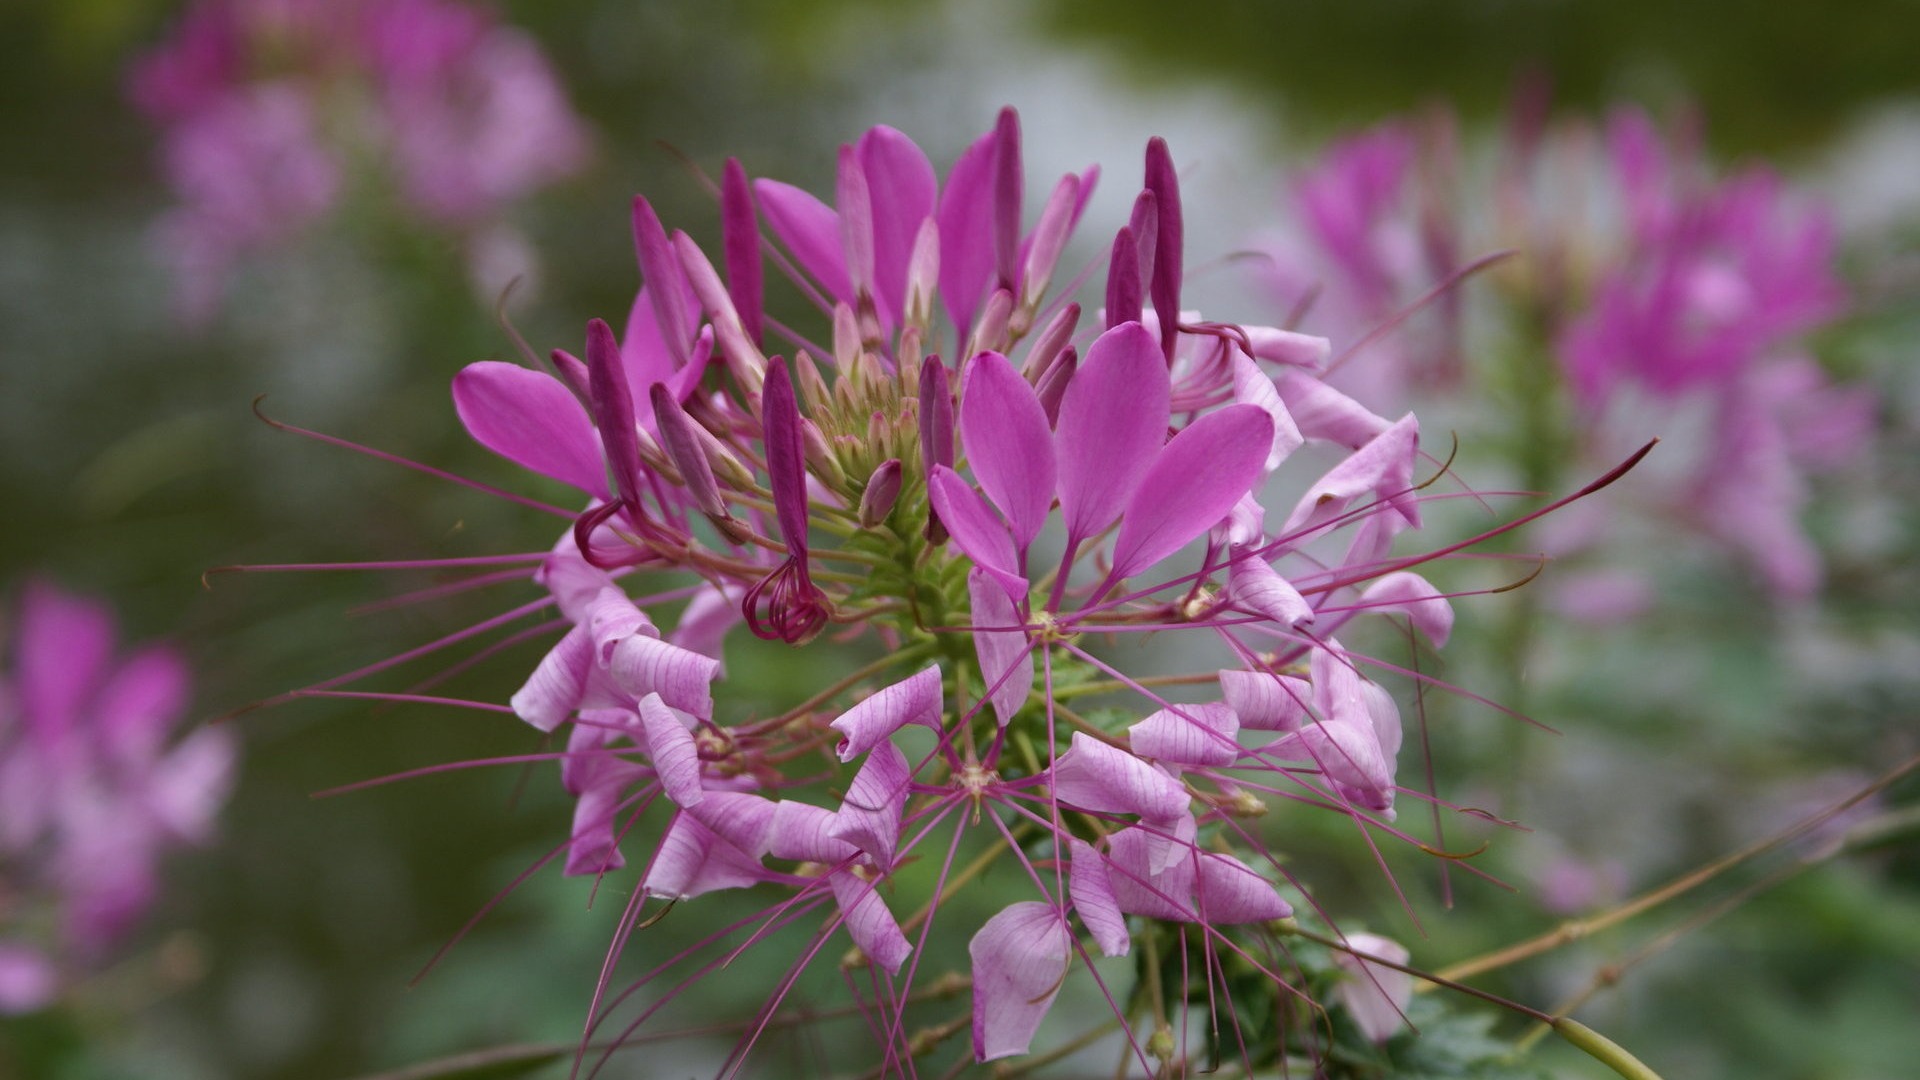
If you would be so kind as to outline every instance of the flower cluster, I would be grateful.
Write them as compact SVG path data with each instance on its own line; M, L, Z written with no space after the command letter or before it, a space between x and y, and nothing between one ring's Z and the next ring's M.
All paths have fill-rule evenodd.
M1099 172L1061 176L1029 227L1018 117L1009 109L941 177L908 137L880 126L840 149L832 202L727 162L719 184L722 266L636 196L631 222L643 284L619 334L599 318L588 323L583 352L468 365L453 382L454 405L471 436L498 455L578 491L581 512L511 497L573 521L534 574L547 596L513 614L557 610L559 635L509 705L522 721L565 739L559 779L576 801L571 837L553 853L571 874L600 875L642 861L586 1031L623 1042L687 985L805 919L813 936L740 1034L730 1070L771 1024L808 963L843 929L854 947L840 964L890 1073L968 1029L977 1061L1026 1053L1077 965L1110 1004L1131 1056L1148 1074L1189 1057L1184 1017L1197 1003L1215 1016L1208 1053L1258 1059L1326 1050L1313 1042L1324 1019L1286 945L1295 905L1311 900L1270 847L1265 828L1295 814L1341 814L1364 836L1434 848L1394 823L1403 722L1389 681L1419 675L1341 644L1355 618L1385 617L1437 648L1453 628L1451 599L1413 568L1461 548L1395 557L1395 538L1421 525L1423 457L1416 417L1384 418L1323 380L1328 341L1268 326L1211 321L1182 308L1183 204L1167 144L1148 144L1143 185L1105 254L1104 306L1092 312L1048 289ZM729 637L742 630L771 642L872 641L877 659L800 692L787 712L753 716L717 692ZM617 954L705 893L739 889L772 899L762 912L661 957L623 993L609 991ZM919 971L935 921L955 893L995 862L1016 867L1016 896L966 934L971 970L929 980ZM1387 965L1357 961L1333 973L1362 1042L1393 1034L1407 987ZM765 299L767 253L820 316L818 333L776 322ZM908 1009L970 986L972 1007L954 1019L909 1032ZM1126 994L1111 990L1094 958L1133 955L1144 977ZM1261 495L1282 470L1304 491L1272 524ZM690 971L619 1028L613 1010L677 971ZM1188 674L1128 672L1147 641ZM1370 937L1358 953L1403 964L1398 945ZM1292 1018L1247 1032L1242 1015Z
M186 704L189 677L181 657L164 646L146 646L116 661L114 621L105 609L40 583L27 586L9 630L11 665L0 677L0 1014L37 1009L55 996L68 975L102 959L153 902L158 891L158 860L169 847L205 839L230 784L236 749L230 731L205 727L177 742L169 738Z
M1742 555L1780 599L1804 599L1820 582L1820 561L1797 521L1806 499L1806 475L1858 460L1871 428L1875 403L1867 389L1833 385L1804 350L1804 336L1845 312L1847 300L1836 277L1833 234L1824 214L1789 197L1776 177L1758 167L1717 178L1687 140L1664 140L1644 114L1622 109L1598 133L1579 125L1551 136L1526 101L1493 185L1470 188L1456 179L1459 150L1449 123L1395 123L1336 144L1297 184L1295 213L1304 242L1276 248L1273 285L1289 301L1312 300L1306 323L1351 338L1397 319L1426 298L1436 310L1417 315L1430 324L1375 346L1345 377L1438 389L1460 386L1460 296L1449 285L1470 268L1460 257L1476 227L1480 249L1512 246L1524 272L1503 276L1495 321L1514 346L1503 370L1499 344L1472 350L1484 357L1483 386L1508 395L1515 415L1533 415L1516 454L1592 461L1646 437L1656 417L1670 439L1656 513L1687 523ZM1615 574L1600 590L1614 598L1580 608L1618 607L1624 583ZM1599 539L1598 529L1582 528L1566 555ZM1536 481L1554 467L1531 461L1523 471ZM1533 358L1555 355L1557 372Z
M533 40L499 24L483 9L453 0L203 0L190 9L170 38L137 61L130 78L131 98L163 131L163 167L180 203L160 226L160 248L173 265L187 315L204 319L218 306L227 274L237 258L289 238L330 213L345 195L354 168L366 158L380 162L415 219L468 238L474 260L515 240L495 222L507 205L583 166L590 140Z

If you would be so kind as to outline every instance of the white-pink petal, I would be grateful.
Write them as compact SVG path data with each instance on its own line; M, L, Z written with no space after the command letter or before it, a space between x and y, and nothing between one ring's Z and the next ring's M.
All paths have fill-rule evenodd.
M973 1000L972 1034L976 1061L983 1062L1028 1052L1033 1038L1062 985L1070 964L1071 939L1060 911L1043 901L1014 902L990 918L970 941Z
M695 742L685 723L663 701L658 693L650 693L639 699L637 711L646 734L650 757L662 788L669 799L684 808L696 806L705 795L701 780L701 767Z
M1379 963L1369 962L1347 952L1335 951L1333 959L1346 974L1334 993L1366 1038L1375 1043L1384 1043L1406 1025L1405 1011L1412 997L1413 980L1411 975ZM1367 933L1351 933L1344 939L1355 952L1399 964L1406 964L1410 955L1406 947L1390 939Z
M1051 774L1053 791L1061 802L1092 812L1137 814L1151 821L1168 822L1185 814L1192 800L1181 781L1139 757L1080 732L1074 732L1069 750L1057 760Z
M712 718L711 684L720 667L717 660L643 634L636 634L619 640L606 667L616 687L637 698L655 692L667 705L702 719Z
M890 975L896 975L913 949L874 884L850 872L842 872L830 875L829 882L849 933L857 946L875 965Z
M1035 678L1034 647L1029 644L1021 616L1004 589L985 570L975 567L968 574L972 635L986 692L1001 727L1006 726L1030 696Z
M1272 620L1283 628L1291 629L1313 621L1315 613L1311 605L1298 590L1261 557L1245 550L1235 550L1229 566L1230 596L1236 604Z
M1237 716L1242 727L1250 730L1297 731L1306 720L1312 692L1307 679L1259 671L1224 669L1218 672L1224 700Z
M840 761L845 762L882 744L904 726L915 724L939 730L942 707L942 675L939 665L935 664L901 681L878 690L837 717L829 726L843 736L837 750Z
M1375 613L1398 613L1408 616L1414 627L1436 647L1445 647L1455 620L1451 603L1421 575L1406 570L1388 574L1371 583L1361 594L1359 602L1362 607Z
M829 837L848 843L868 854L880 869L890 868L898 845L901 821L910 786L910 768L904 753L890 742L882 742L872 751L855 776L829 830Z
M1179 704L1159 710L1128 728L1130 746L1134 753L1163 762L1186 766L1230 767L1239 756L1240 748L1236 740L1239 722L1233 710L1223 703Z

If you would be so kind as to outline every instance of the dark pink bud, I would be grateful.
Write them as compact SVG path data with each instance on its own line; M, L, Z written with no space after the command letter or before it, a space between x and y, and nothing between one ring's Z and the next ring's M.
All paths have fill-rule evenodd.
M746 538L746 530L731 514L723 500L698 426L674 398L670 389L663 383L654 383L649 392L665 454L680 474L687 490L698 507L728 539L737 543Z
M1151 280L1158 230L1158 213L1156 200L1153 191L1143 189L1136 198L1127 228L1132 232L1139 255L1139 276L1142 281Z
M891 458L881 464L869 478L861 497L858 510L860 523L865 528L875 528L889 516L897 500L902 484L902 462L897 458Z
M1042 377L1036 389L1040 403L1045 412L1050 426L1057 426L1061 403L1078 367L1077 349L1069 347L1060 353L1051 367Z
M637 514L640 510L643 486L634 408L619 344L609 326L596 317L588 323L586 353L592 409L620 501Z
M831 614L824 595L811 580L808 568L808 523L804 439L797 401L786 363L777 358L768 361L762 393L763 440L777 516L789 556L781 566L749 590L742 605L750 630L757 636L797 644L810 639L824 627Z
M1081 309L1077 303L1069 303L1036 334L1022 365L1022 374L1037 386L1070 341L1076 328Z
M1017 268L1024 179L1021 151L1021 136L1017 113L1011 106L1001 109L995 129L995 164L993 193L994 213L993 220L995 265L999 287L1011 291L1017 283Z
M551 350L550 357L553 368L566 385L583 401L591 401L590 374L585 363L565 350L556 348Z
M1177 175L1165 140L1155 136L1149 142L1146 154L1146 188L1154 194L1157 219L1157 231L1149 295L1160 321L1162 351L1171 363L1178 330L1179 302L1183 269L1183 222Z
M921 364L919 400L920 442L925 481L930 483L936 466L951 467L954 461L954 439L955 417L947 370L938 355L929 355ZM937 513L930 505L927 536L937 543L945 539L946 533Z
M1111 250L1106 297L1106 328L1111 328L1122 323L1141 320L1143 308L1139 249L1131 227L1122 227L1117 233Z
M724 168L722 188L723 244L728 290L747 336L757 345L764 345L763 328L763 274L757 217L750 184L738 159L729 157Z
M646 290L660 327L661 334L672 356L676 368L686 366L692 335L686 320L685 284L679 262L658 217L645 197L636 195L633 200L632 223L637 257Z

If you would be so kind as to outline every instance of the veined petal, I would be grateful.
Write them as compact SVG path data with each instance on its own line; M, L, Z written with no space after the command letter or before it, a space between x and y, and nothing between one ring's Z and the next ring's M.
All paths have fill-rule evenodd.
M484 361L466 366L453 380L452 393L458 417L477 443L527 469L571 485L604 500L609 494L599 437L579 400L555 378L511 363Z
M1060 756L1052 770L1052 789L1060 801L1086 811L1136 814L1153 821L1170 821L1186 813L1191 799L1181 781L1131 753L1095 739L1082 732L1074 732L1068 753Z
M861 136L856 151L870 191L875 281L879 298L894 325L904 325L906 311L908 267L922 222L935 212L937 182L934 169L923 151L906 135L891 127L876 126Z
M1154 918L1181 921L1192 921L1191 899L1195 870L1192 850L1137 825L1112 833L1108 841L1108 875L1117 905L1122 912Z
M719 661L643 634L637 634L620 640L606 668L615 685L637 698L656 692L665 704L699 718L710 719L712 715L711 683L718 671Z
M1234 400L1238 403L1256 406L1268 414L1274 423L1274 436L1264 467L1270 473L1296 449L1303 445L1304 438L1270 378L1251 360L1236 350L1232 355Z
M1412 997L1413 977L1405 972L1363 960L1344 951L1334 951L1334 963L1347 973L1334 992L1364 1036L1375 1043L1384 1043L1406 1024L1405 1011ZM1352 933L1345 936L1346 943L1356 952L1405 965L1410 955L1406 947L1389 939L1368 933Z
M843 252L838 216L834 210L804 190L775 180L760 179L753 182L754 193L769 227L794 256L797 262L819 283L830 299L851 301L853 297Z
M829 726L843 735L837 750L840 760L846 762L886 742L892 734L908 724L918 724L939 731L942 708L942 669L935 664L901 681L877 691L840 715Z
M1085 841L1069 837L1070 864L1069 891L1074 909L1104 955L1114 957L1128 955L1131 939L1124 916L1119 907L1104 859Z
M739 791L709 791L697 805L685 810L699 822L740 852L757 860L769 852L778 803L755 792Z
M1024 551L1043 528L1052 504L1055 476L1054 449L1046 415L1032 387L1002 354L984 351L969 362L963 381L960 415L962 440L970 466L981 487L1009 521L1017 547Z
M975 1057L978 1063L1028 1052L1035 1033L1062 986L1070 964L1071 939L1060 911L1045 902L1029 901L1010 904L987 921L970 941L973 1002L972 1030Z
M1407 524L1417 527L1421 521L1413 489L1412 471L1418 444L1418 421L1411 412L1335 466L1308 490L1289 516L1281 532L1290 533L1338 518L1361 496L1373 496L1394 509Z
M1235 740L1239 726L1238 718L1228 706L1222 703L1181 704L1161 709L1128 727L1129 744L1136 755L1179 765L1217 767L1231 766L1239 756L1240 748Z
M1034 651L1023 628L1024 620L1002 586L986 571L976 566L968 574L972 632L983 681L1000 725L1004 727L1025 703L1032 690L1035 674Z
M1195 891L1196 915L1210 925L1226 925L1266 921L1291 916L1291 906L1277 894L1273 884L1237 858L1205 851L1198 859L1199 873Z
M1235 550L1229 566L1230 594L1235 603L1266 617L1289 629L1313 621L1316 612L1299 591L1262 558L1244 550Z
M1403 571L1385 575L1369 585L1361 594L1359 604L1365 609L1374 613L1397 613L1407 615L1414 626L1436 647L1445 647L1455 619L1450 602L1420 574Z
M597 663L603 667L609 664L619 643L635 635L658 637L657 628L623 590L610 582L604 585L582 606L579 624L586 629L594 644Z
M875 748L856 775L829 831L829 837L851 844L867 853L881 870L891 867L899 838L901 818L909 791L910 769L904 753L889 741Z
M1307 721L1311 687L1306 679L1260 671L1224 669L1218 673L1225 702L1234 712L1243 728L1253 730L1296 731Z
M1119 515L1163 445L1171 406L1171 383L1165 361L1152 335L1138 323L1126 323L1106 331L1092 344L1064 392L1055 439L1059 494L1070 541L1076 543L1101 531Z
M855 874L844 872L830 875L829 881L849 933L856 945L874 964L891 975L896 975L913 949L873 883L863 880Z
M650 693L639 699L637 711L646 734L649 754L663 790L669 799L684 808L698 805L704 797L698 753L691 733L657 693Z
M749 887L767 878L767 872L757 857L741 849L686 811L677 815L664 837L642 887L645 894L675 899L687 899L720 889Z
M591 636L584 626L574 626L542 659L526 682L510 699L510 705L516 715L543 732L552 732L579 706L585 693L588 676L594 665L595 648Z
M1297 370L1283 369L1275 379L1275 387L1305 439L1331 442L1353 449L1360 448L1387 430L1392 424L1315 376Z
M1027 581L1020 573L1012 538L994 511L963 478L946 466L935 466L929 481L930 498L943 526L960 549L980 567L992 574L1013 599L1025 598Z
M835 813L824 808L792 800L781 800L775 804L769 836L769 852L775 858L816 863L832 866L852 857L859 851L853 844L832 835L832 830L839 820Z
M1237 405L1206 415L1176 435L1150 464L1128 503L1115 544L1112 578L1125 578L1169 556L1218 522L1259 482L1274 433L1271 417L1254 406Z

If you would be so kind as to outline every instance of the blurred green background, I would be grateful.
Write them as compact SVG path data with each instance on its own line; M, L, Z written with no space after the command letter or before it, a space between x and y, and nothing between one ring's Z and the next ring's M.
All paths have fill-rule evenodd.
M1045 179L1097 159L1110 169L1082 241L1124 212L1145 136L1164 133L1193 172L1189 262L1217 257L1277 220L1282 178L1330 134L1435 102L1452 103L1470 126L1493 126L1517 77L1547 72L1562 110L1594 112L1620 100L1701 110L1717 155L1764 155L1840 204L1862 315L1825 346L1828 361L1880 383L1888 428L1879 460L1848 489L1873 501L1874 544L1856 543L1862 510L1827 500L1815 529L1840 549L1826 606L1789 619L1709 586L1671 596L1670 618L1644 632L1566 634L1543 659L1558 690L1532 707L1566 736L1534 762L1562 803L1535 808L1592 850L1616 851L1643 888L1781 824L1765 812L1810 778L1838 769L1864 776L1914 750L1920 690L1916 602L1920 296L1920 8L1899 0L1844 5L1426 2L1167 5L1138 0L960 3L552 0L501 5L506 18L536 34L599 142L593 167L515 210L545 269L513 313L535 347L576 347L587 317L623 318L635 285L625 200L645 189L669 224L712 238L712 205L664 144L711 170L733 153L753 172L825 189L836 144L881 121L910 132L942 167L1007 102L1023 110L1030 176ZM125 104L123 66L179 15L178 5L140 0L16 0L0 8L0 497L0 582L38 571L118 605L131 638L171 637L191 653L207 718L395 653L535 596L529 585L392 610L353 610L437 579L427 575L199 578L215 564L527 552L552 543L551 524L499 501L268 429L247 408L259 393L269 414L537 495L535 481L466 441L445 392L461 364L510 351L449 241L391 214L360 211L247 264L222 318L199 332L181 326L148 238L166 204L152 129ZM477 770L314 802L312 791L434 762L534 750L537 739L517 721L445 710L309 701L240 715L247 760L218 846L172 860L167 897L123 960L81 990L81 1009L0 1026L0 1071L57 1059L70 1077L354 1076L476 1047L575 1036L629 877L586 910L589 883L546 874L507 901L417 988L407 981L480 905L561 837L571 810L549 770ZM1831 864L1745 906L1604 993L1584 1015L1671 1076L1903 1078L1920 1057L1920 863L1911 844ZM1410 939L1416 963L1436 965L1553 925L1528 894L1471 888L1415 942L1366 864L1339 869L1335 838L1301 837L1301 858L1372 927ZM1543 1006L1684 911L1489 985ZM733 691L778 702L796 661L780 650L739 648ZM540 653L528 646L461 678L461 694L504 701ZM1621 775L1679 791L1665 802L1619 798ZM611 1075L663 1076L695 1071L657 1054ZM1460 786L1506 784L1482 745Z

